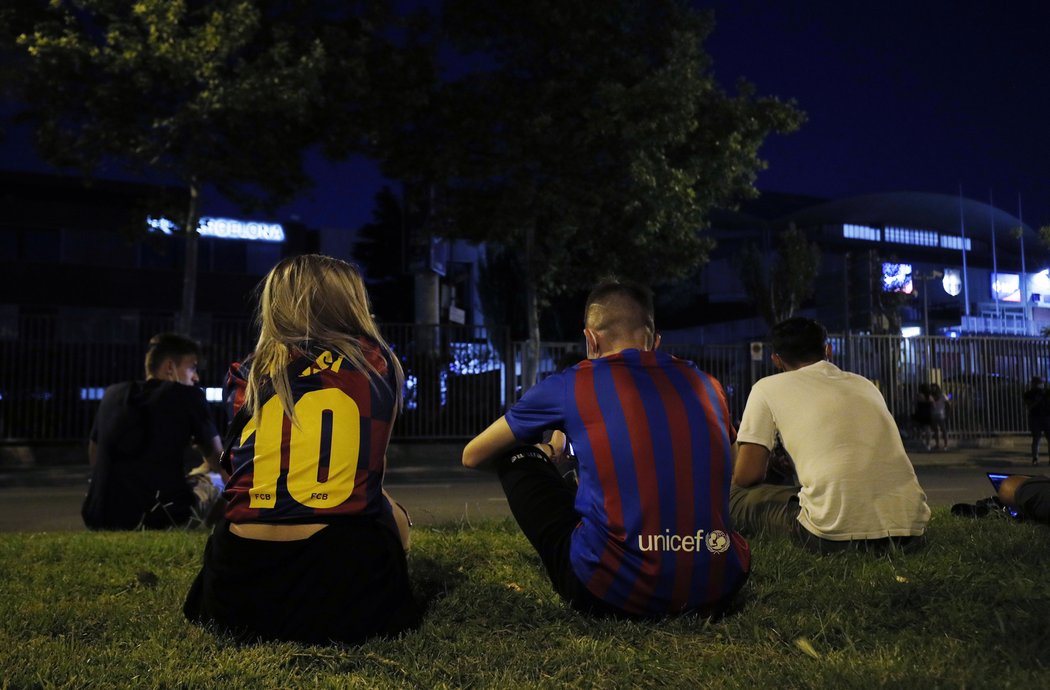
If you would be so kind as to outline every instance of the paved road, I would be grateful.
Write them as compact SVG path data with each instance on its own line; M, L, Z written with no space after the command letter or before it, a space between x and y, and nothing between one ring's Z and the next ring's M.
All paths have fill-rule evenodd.
M409 508L416 525L426 526L509 516L509 510L498 483L493 476L460 469L452 463L436 465L392 468L387 484L392 495ZM1012 446L989 448L970 448L944 453L911 453L920 482L926 491L931 505L950 505L955 502L972 501L993 493L983 472L994 471L1025 473L1032 471L1025 444L1018 440ZM86 474L82 468L58 468L33 484L10 482L0 488L0 532L23 531L66 531L83 529L79 514ZM1037 471L1045 473L1049 471L1045 458Z
M395 499L407 506L416 525L435 525L509 516L509 511L498 482L492 477L483 481L450 481L427 483L410 483L388 482L388 489ZM79 512L84 493L83 486L39 486L35 487L11 487L0 489L0 532L25 531L78 531L84 529Z

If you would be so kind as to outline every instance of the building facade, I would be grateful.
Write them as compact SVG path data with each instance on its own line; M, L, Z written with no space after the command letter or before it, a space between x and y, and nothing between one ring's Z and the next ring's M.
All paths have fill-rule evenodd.
M710 263L700 272L698 290L705 300L697 309L696 325L679 324L670 337L705 342L732 342L764 336L769 326L758 319L739 278L734 258L745 243L754 243L772 258L779 233L793 225L821 249L821 267L812 295L802 311L826 323L836 333L892 333L898 329L905 335L1038 335L1050 325L1050 276L1047 251L1036 232L1016 216L983 202L940 194L908 192L866 195L831 201L804 197L768 194L734 212L714 213L710 235L718 242ZM886 312L898 310L898 323Z

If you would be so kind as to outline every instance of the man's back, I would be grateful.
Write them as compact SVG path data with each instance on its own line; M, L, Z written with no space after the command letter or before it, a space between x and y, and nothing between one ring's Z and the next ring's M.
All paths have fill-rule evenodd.
M90 487L81 513L89 528L130 529L139 525L147 514L159 504L167 507L146 518L146 526L163 526L184 521L194 496L185 481L184 462L185 452L194 439L201 441L212 438L216 434L202 390L174 382L151 379L145 382L125 382L108 387L99 408L90 437L97 447L97 456Z
M811 533L827 539L874 539L921 534L930 513L895 424L878 389L864 378L841 370L826 360L814 364L764 378L753 386L739 433L739 441L771 445L773 430L779 432L801 482L799 522Z
M748 544L731 530L728 499L734 431L721 385L689 362L655 351L628 349L613 355L587 360L537 385L508 414L506 418L517 438L528 439L544 428L563 428L579 461L579 486L575 503L582 522L572 536L571 557L575 573L594 595L631 613L663 613L699 607L738 587L749 567Z

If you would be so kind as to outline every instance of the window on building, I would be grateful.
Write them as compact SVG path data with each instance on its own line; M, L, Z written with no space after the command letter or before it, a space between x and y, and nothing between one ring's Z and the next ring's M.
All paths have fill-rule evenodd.
M881 238L881 234L879 229L868 226L852 224L844 224L842 234L844 238L878 242Z
M971 251L971 243L970 239L951 235L940 235L940 245L942 248Z
M938 233L933 231L894 227L885 227L885 241L890 242L922 246L935 247L939 246L939 242L940 238Z

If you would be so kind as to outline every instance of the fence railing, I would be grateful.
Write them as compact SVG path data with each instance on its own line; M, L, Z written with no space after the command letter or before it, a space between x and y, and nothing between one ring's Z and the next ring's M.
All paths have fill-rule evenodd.
M0 441L9 443L83 440L88 434L104 388L113 382L141 377L145 344L152 334L172 328L166 319L72 320L49 317L23 317L0 328ZM1031 376L1050 373L1050 339L1017 337L957 338L850 335L831 337L837 365L871 379L880 389L903 434L910 433L913 408L920 384L938 382L950 397L949 432L954 438L1026 432L1028 423L1021 396ZM503 413L527 388L523 379L525 343L511 343L505 329L449 325L385 324L382 329L406 371L405 407L394 429L395 438L409 440L470 438ZM665 343L662 348L690 360L722 382L734 420L739 420L754 380L773 373L767 345L756 360L748 344L711 346ZM213 319L202 322L195 334L202 342L204 352L200 384L208 390L220 429L227 419L220 392L228 363L242 358L254 345L253 327L244 319ZM542 342L538 366L538 380L583 358L583 342Z

